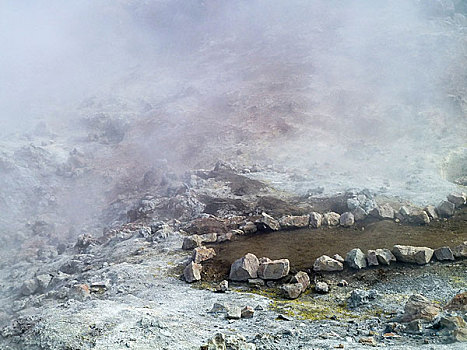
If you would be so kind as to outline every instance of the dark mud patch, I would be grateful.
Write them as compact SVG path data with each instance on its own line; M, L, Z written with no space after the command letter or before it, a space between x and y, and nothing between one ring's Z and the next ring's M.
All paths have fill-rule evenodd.
M467 208L457 211L455 216L446 221L437 221L425 226L411 226L389 221L376 221L371 223L359 224L349 229L338 227L333 228L305 229L256 234L245 236L236 236L234 241L211 246L216 250L217 256L213 259L203 264L203 280L219 280L227 277L232 262L248 253L252 253L259 257L268 257L272 259L287 258L291 261L292 270L304 270L311 269L315 259L324 254L332 256L337 253L343 256L350 250L357 247L365 252L369 249L384 248L390 249L396 244L423 246L434 248L445 246L454 247L467 239Z

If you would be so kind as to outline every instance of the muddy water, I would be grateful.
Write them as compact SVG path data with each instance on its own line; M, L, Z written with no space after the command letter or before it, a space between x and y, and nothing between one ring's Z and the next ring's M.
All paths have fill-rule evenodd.
M272 259L287 258L291 261L292 270L310 269L315 259L324 254L331 256L337 253L343 256L350 250L358 247L366 253L367 249L386 248L390 249L396 244L423 246L434 248L445 246L454 247L467 239L467 208L465 208L448 221L433 222L426 226L414 226L398 224L392 221L378 221L361 225L348 229L339 227L333 228L307 229L262 233L246 236L239 236L233 241L211 246L216 250L217 256L212 260L204 264L204 277L208 279L220 279L227 276L232 262L248 253L252 253L259 257L268 257Z

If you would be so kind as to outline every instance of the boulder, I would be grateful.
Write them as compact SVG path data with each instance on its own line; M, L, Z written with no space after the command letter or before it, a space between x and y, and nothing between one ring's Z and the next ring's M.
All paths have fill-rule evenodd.
M200 246L202 245L202 240L200 236L195 234L194 235L186 237L185 238L183 242L182 249L186 250L190 250Z
M456 208L460 207L466 204L467 199L467 195L464 193L452 193L447 196L447 200L455 205Z
M445 246L447 247L442 247L434 250L434 254L437 260L441 261L448 260L455 260L452 250L449 247Z
M340 214L333 212L330 212L323 214L322 223L323 225L328 226L338 226L339 224L340 218Z
M224 304L218 303L217 302L213 304L213 306L210 311L207 312L210 313L216 313L214 314L224 313L226 314L228 310L228 306L227 308Z
M290 263L288 259L284 259L272 260L266 259L268 260L260 260L259 268L257 273L259 278L266 280L275 280L279 279L288 275L290 268Z
M313 228L318 228L321 226L322 222L322 216L321 214L316 212L312 212L310 215L310 217L309 226Z
M327 283L323 282L317 282L315 286L315 291L319 293L325 294L329 292L329 287Z
M304 292L310 285L310 280L309 276L306 272L302 271L300 271L293 276L291 280L291 283L300 283L302 286L302 292Z
M466 313L467 311L467 292L462 292L453 297L453 299L446 305L445 310Z
M437 212L440 217L449 217L453 215L454 215L455 208L455 204L450 202L451 201L441 201L437 206L436 208Z
M467 256L467 241L464 241L464 242L457 246L453 249L453 253L454 257L459 258L466 258Z
M195 263L200 263L207 260L211 259L216 256L215 250L212 248L200 247L198 247L193 250L192 259Z
M237 260L232 264L229 276L229 279L235 281L246 281L250 279L254 279L258 277L258 273L259 263L258 258L254 255L248 252L245 256Z
M44 291L47 289L52 279L52 275L48 274L40 274L42 275L38 275L36 278L38 285L39 290Z
M415 263L420 265L427 264L431 259L433 255L434 251L433 249L425 247L416 247L412 246L394 245L392 252L398 261L408 263Z
M280 229L280 225L279 221L278 221L271 216L263 212L261 216L256 222L258 228L264 229L268 229L273 231L277 231Z
M224 292L228 291L228 286L229 288L228 281L226 280L224 280L220 282L219 285L216 286L216 292L221 293L226 293Z
M431 205L429 205L424 208L424 211L427 213L431 220L438 219L438 214L437 214L435 206Z
M228 308L226 318L229 319L240 319L241 317L241 308L236 306L233 306Z
M354 216L354 220L356 221L360 221L364 220L367 216L368 215L366 211L362 208L360 207L358 207L351 211Z
M370 211L370 215L371 215L379 219L393 219L394 217L395 212L393 208L388 204L383 204L385 205L378 206Z
M191 283L202 279L201 278L202 265L194 262L192 261L185 267L184 272L184 277L186 281L186 282Z
M441 312L441 308L437 305L431 302L423 296L418 294L415 294L410 297L405 306L401 321L407 323L412 321L421 319L422 320L431 321Z
M374 250L368 250L367 253L367 257L366 255L367 261L367 265L370 266L377 266L379 265L377 256L376 255L376 251Z
M396 257L393 254L389 249L376 249L375 252L377 259L379 264L384 265L391 265L389 264L393 261L396 261Z
M309 224L310 219L309 215L296 216L286 215L288 216L283 216L279 221L281 227L285 229L303 228L308 226Z
M249 306L245 306L241 311L241 318L252 318L254 315L254 310L253 308Z
M327 272L332 271L342 271L343 269L343 264L340 262L328 256L324 255L322 255L322 256L315 260L315 261L313 265L313 270L316 271L323 271Z
M402 206L399 211L399 213L403 216L404 220L405 220L411 223L418 225L428 224L430 222L430 218L426 211L418 208L411 208L404 206Z
M358 248L355 248L350 251L346 256L345 261L349 266L350 267L354 269L361 269L367 267L367 265L364 253Z
M281 290L284 296L289 299L295 299L299 297L301 295L303 287L301 283L291 283L289 284L285 284L281 286Z
M249 234L253 233L257 231L257 227L253 222L249 221L248 221L241 225L240 228L245 234Z
M355 221L354 216L351 212L344 212L340 217L339 224L344 227L349 227L353 225Z

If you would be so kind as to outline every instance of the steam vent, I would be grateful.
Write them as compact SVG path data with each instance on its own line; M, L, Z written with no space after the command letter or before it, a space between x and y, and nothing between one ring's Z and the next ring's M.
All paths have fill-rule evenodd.
M467 1L461 0L79 0L1 0L0 9L0 350L271 350L310 349L467 350Z

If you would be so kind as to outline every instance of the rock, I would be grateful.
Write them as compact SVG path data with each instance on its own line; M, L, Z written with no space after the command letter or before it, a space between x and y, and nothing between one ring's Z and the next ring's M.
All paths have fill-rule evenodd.
M332 258L335 260L340 261L338 262L344 263L345 261L345 259L341 256L338 254L334 254Z
M318 228L321 226L322 222L322 216L321 214L316 212L312 212L311 214L310 212L310 219L309 223L310 227L314 228Z
M300 271L294 275L291 280L291 283L300 283L302 286L302 292L304 292L310 285L310 280L309 276L306 272L302 271Z
M354 215L350 212L345 212L340 216L340 220L339 221L340 225L344 227L349 227L353 225L355 220L354 217Z
M415 294L410 297L405 306L401 321L407 323L416 320L420 319L424 320L431 321L441 312L441 308L435 304L431 302L423 296L418 294Z
M200 263L207 260L211 259L216 256L215 250L212 248L200 247L198 247L193 250L192 259L195 263Z
M375 339L373 338L375 337L362 337L359 339L359 343L364 344L362 345L376 346L377 344Z
M29 279L25 281L24 281L22 285L20 290L22 295L27 296L34 294L38 289L39 288L39 284L37 280L35 279Z
M259 218L256 222L258 229L268 229L273 231L277 231L280 229L280 225L278 221L271 216L263 212L260 219Z
M309 224L310 219L309 215L295 216L288 215L283 217L279 220L279 222L282 228L288 229L299 228L307 227Z
M75 260L73 259L66 262L60 267L59 271L63 272L67 274L74 274L80 272L84 269L84 263L78 260Z
M414 334L422 334L423 332L423 327L422 323L420 319L417 319L407 323L404 330L405 333Z
M214 303L214 304L210 311L207 312L210 313L217 313L215 314L222 313L226 313L228 312L228 308L223 304L219 303Z
M45 291L49 285L52 279L52 275L48 274L41 274L36 277L36 279L38 283L38 289L42 291Z
M252 286L257 287L265 286L265 281L259 278L255 278L257 279L248 279L248 284Z
M249 306L245 306L241 311L241 318L252 318L254 315L254 310L253 308Z
M258 274L258 277L267 280L274 280L279 279L288 275L290 268L290 263L288 259L281 259L277 260L260 262L257 274Z
M246 224L241 225L240 228L241 230L245 232L245 234L249 234L253 233L257 231L257 227L253 222L249 221L248 221L244 223Z
M341 280L338 282L338 286L341 287L346 287L348 286L348 282L345 280Z
M195 234L194 235L186 237L185 238L183 242L182 249L186 250L190 250L201 246L202 244L202 240L200 236Z
M416 208L409 208L403 205L400 209L399 213L402 215L405 220L413 224L420 225L427 224L430 222L430 218L426 211Z
M455 204L448 201L442 201L437 205L436 209L440 217L449 217L454 215L455 208Z
M432 220L437 219L438 219L438 214L437 214L435 206L431 205L429 205L425 207L424 210Z
M364 253L358 248L355 248L350 251L346 256L345 261L349 266L350 267L354 269L361 269L367 267L367 265Z
M233 307L228 308L226 318L229 319L240 319L241 317L241 308L236 306L231 306Z
M323 255L317 259L316 260L313 265L313 270L316 271L342 271L343 269L343 264L340 262L325 255Z
M451 251L450 247L445 246L447 247L442 247L435 250L434 249L434 254L437 260L441 261L448 260L455 260L452 250Z
M335 226L339 225L340 218L340 214L333 212L330 212L323 214L322 223L323 225L328 226Z
M409 216L411 211L410 210L407 206L401 206L400 210L399 208L399 213L403 216L405 217Z
M378 206L372 210L371 209L370 215L371 215L379 219L393 219L394 217L395 212L393 208L388 204L385 204L381 206Z
M377 295L378 297L378 292L375 290L366 291L364 290L356 289L351 292L350 298L349 296L348 301L348 306L351 308L359 307L360 306L368 303L372 300L376 299Z
M252 343L248 343L244 337L240 335L229 335L227 336L221 333L217 333L213 338L209 339L207 345L202 345L200 349L203 350L256 350L256 346Z
M68 298L77 300L82 301L86 300L86 299L90 298L90 290L88 285L86 284L75 284L68 292Z
M354 220L356 221L360 221L364 220L367 216L368 215L366 211L362 208L360 207L358 207L351 211L354 216Z
M390 265L391 261L396 261L396 258L389 249L376 249L375 252L379 264L384 265Z
M367 265L370 266L377 266L379 265L377 256L375 250L368 250L367 253L367 257L366 255L367 261Z
M434 251L433 249L425 247L415 247L411 246L395 245L393 248L392 252L398 261L409 263L415 263L420 265L427 264L431 259L433 255Z
M453 249L453 253L454 257L459 258L466 258L467 256L467 241L464 241L464 242L457 246Z
M454 311L467 312L467 292L462 292L453 297L453 299L446 305L445 309L449 311Z
M223 281L219 283L220 284L216 286L216 292L223 293L225 293L228 289L228 282L227 280L223 280Z
M456 208L458 208L466 204L467 199L467 195L464 193L452 193L447 196L447 200L455 205Z
M319 293L323 293L324 294L329 292L329 287L327 283L323 282L317 282L315 286L315 291Z
M185 267L184 272L184 277L187 282L190 283L201 280L201 277L202 265L194 262L192 261Z
M235 281L246 281L249 279L253 279L258 277L259 262L256 256L248 252L244 257L237 260L232 264L230 272L229 279Z
M217 237L217 242L220 243L231 240L233 236L233 232L231 231L228 232L219 234Z
M201 238L201 242L204 243L213 243L217 241L217 233L212 232L214 233L209 233L203 234L199 236Z
M291 283L289 284L285 284L281 286L281 290L285 297L289 299L295 299L299 297L301 295L303 286L301 283Z

